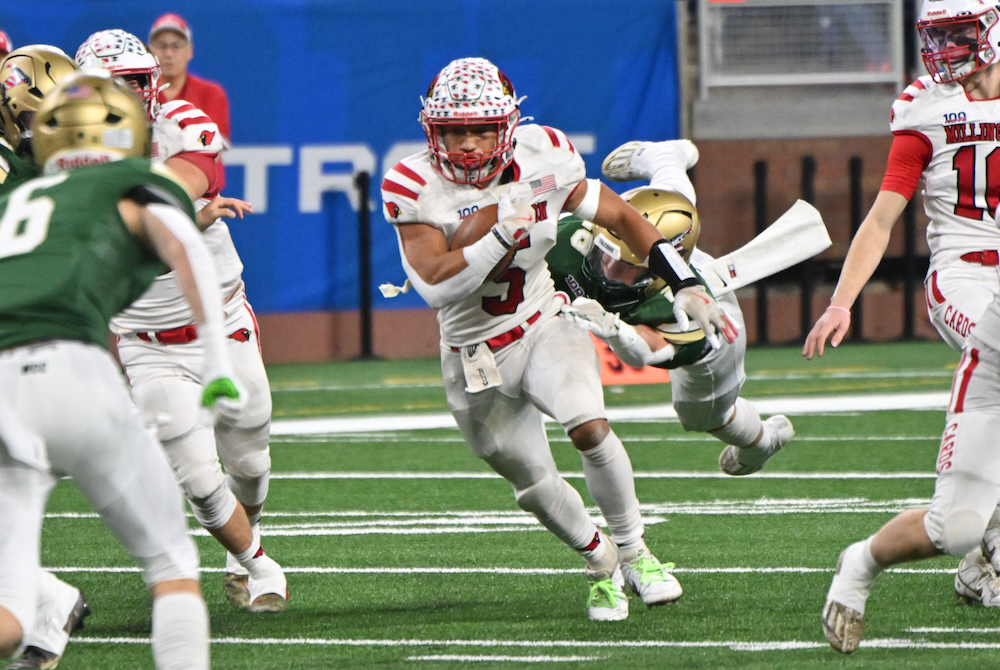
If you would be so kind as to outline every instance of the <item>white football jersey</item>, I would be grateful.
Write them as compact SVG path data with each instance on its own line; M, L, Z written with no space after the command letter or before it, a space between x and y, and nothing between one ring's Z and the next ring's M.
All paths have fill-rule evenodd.
M215 156L223 152L223 137L216 124L202 111L187 101L175 100L162 105L152 128L152 160L160 164L179 153L194 152ZM147 291L133 304L112 319L111 328L117 334L166 330L194 323L194 317L172 271L157 277ZM203 232L204 240L215 262L223 302L241 286L243 265L232 241L227 224L220 218ZM209 201L206 197L195 200L195 209L200 211Z
M381 188L386 220L397 225L416 222L429 224L441 230L449 242L463 219L474 211L497 202L500 194L509 193L512 199L526 200L533 205L536 223L508 269L491 282L486 282L470 295L439 310L438 316L443 344L456 347L479 343L508 331L525 322L537 312L551 310L555 291L545 258L546 253L555 245L558 216L572 191L586 176L584 162L561 131L538 125L522 125L514 130L515 145L512 164L483 189L449 182L434 169L426 151L406 158L388 172ZM400 254L408 275L414 272L407 262L400 242Z
M936 84L926 75L908 86L892 107L891 126L892 133L909 133L925 137L932 148L932 158L923 173L925 211L930 220L926 235L931 255L931 271L956 259L967 252L1000 249L1000 233L994 219L1000 196L1000 100L970 100L960 83Z

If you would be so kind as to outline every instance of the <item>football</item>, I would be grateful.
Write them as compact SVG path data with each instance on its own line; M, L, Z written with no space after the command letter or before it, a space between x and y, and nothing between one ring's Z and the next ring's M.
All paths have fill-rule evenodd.
M450 250L461 249L477 241L487 234L497 221L497 214L498 206L493 204L474 211L465 218L454 233L449 246Z
M452 251L461 249L477 241L490 232L491 228L497 221L497 213L498 207L494 203L473 212L464 219L454 234L448 247ZM488 275L485 281L489 282L494 280L508 268L517 250L517 245L510 248Z

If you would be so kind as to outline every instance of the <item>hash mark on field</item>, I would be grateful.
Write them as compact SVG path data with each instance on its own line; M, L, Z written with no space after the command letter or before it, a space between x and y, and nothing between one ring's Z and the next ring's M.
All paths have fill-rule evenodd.
M828 643L809 641L710 641L624 640L613 641L573 640L553 641L539 640L422 640L287 638L243 638L225 637L212 639L211 644L278 646L405 647L427 647L431 646L497 648L509 647L518 648L727 648L733 651L744 652L785 651L828 648ZM864 648L899 649L1000 650L1000 643L984 643L962 642L941 643L916 640L886 638L863 640L860 646ZM90 637L73 637L74 644L150 644L150 638L112 637L106 638Z

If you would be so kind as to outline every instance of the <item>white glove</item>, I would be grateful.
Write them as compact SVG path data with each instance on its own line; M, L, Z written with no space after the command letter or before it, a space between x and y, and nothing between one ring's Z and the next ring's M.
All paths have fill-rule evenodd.
M668 343L657 351L652 351L649 345L633 326L622 321L617 314L608 312L595 300L579 297L570 305L564 305L561 309L561 316L569 319L607 343L621 360L632 367L641 368L647 365L655 365L672 359L676 354L676 348Z
M571 320L581 327L605 341L617 335L622 325L625 325L617 314L607 312L599 302L585 297L578 297L569 305L563 305L561 309L561 315Z
M713 349L719 349L720 345L717 333L721 333L729 343L734 342L738 335L738 326L729 318L701 285L684 287L675 294L673 304L673 312L678 324L683 331L690 328L689 316L695 320Z
M530 204L522 199L511 201L509 194L501 194L498 199L497 222L493 228L497 234L508 248L514 246L530 229L534 223L534 211Z

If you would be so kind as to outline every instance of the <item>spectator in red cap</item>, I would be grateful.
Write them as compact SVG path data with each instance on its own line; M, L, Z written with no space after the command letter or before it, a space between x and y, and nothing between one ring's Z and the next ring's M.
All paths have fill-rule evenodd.
M228 140L230 133L229 104L226 92L220 85L197 76L187 70L189 64L193 57L192 31L186 21L178 14L168 13L159 17L153 24L149 34L149 49L159 60L161 71L161 83L170 85L160 93L160 101L165 102L177 99L187 100L206 113L219 127Z
M9 52L13 51L13 44L6 32L0 29L0 59L3 59Z
M151 27L148 40L149 49L159 60L161 71L160 83L170 85L158 95L161 103L179 99L186 100L206 113L219 128L228 143L230 136L229 104L226 92L219 84L202 78L188 72L187 67L193 56L192 31L184 18L174 13L167 13L159 17ZM220 166L220 180L224 183L224 172Z

